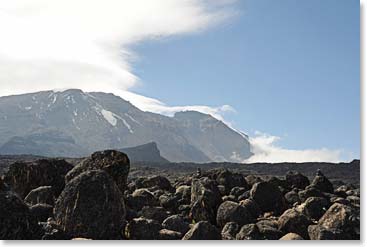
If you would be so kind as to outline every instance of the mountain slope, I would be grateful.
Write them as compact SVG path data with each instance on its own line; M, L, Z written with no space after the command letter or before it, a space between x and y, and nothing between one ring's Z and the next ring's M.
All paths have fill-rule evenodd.
M203 162L214 161L236 161L246 159L251 155L248 139L230 128L220 121L208 115L196 112L187 112L177 113L173 118L153 113L141 111L130 103L115 95L104 93L86 93L80 90L73 89L61 92L47 91L21 95L0 97L0 153L7 154L30 154L50 156L68 156L72 157L85 156L97 150L110 149L118 149L146 144L152 142L156 143L163 157L171 161Z

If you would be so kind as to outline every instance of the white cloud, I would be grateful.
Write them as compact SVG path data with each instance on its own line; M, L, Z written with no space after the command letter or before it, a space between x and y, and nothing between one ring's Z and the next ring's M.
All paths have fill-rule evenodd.
M132 72L130 62L135 55L130 47L140 41L176 35L188 34L202 31L226 20L236 14L235 0L219 0L213 1L203 0L101 0L1 0L0 6L0 95L17 94L57 88L79 88L85 91L100 91L116 93L129 90L139 82L139 78ZM168 107L158 102L159 110ZM137 102L143 108L150 108L141 102ZM143 98L135 94L135 101Z
M320 149L310 149L300 150L286 149L281 147L276 144L282 138L266 134L259 132L255 132L255 136L250 137L250 141L254 155L247 160L245 160L246 163L261 162L340 162L343 152L340 150L332 150L324 148Z

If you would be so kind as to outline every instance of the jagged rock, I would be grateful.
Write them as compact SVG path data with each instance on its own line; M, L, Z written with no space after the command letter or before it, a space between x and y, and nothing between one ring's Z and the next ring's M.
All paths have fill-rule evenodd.
M18 195L10 191L0 191L0 239L5 240L24 240L41 239L42 235L43 235L41 227L38 224L37 218L33 216L28 207L19 197Z
M236 239L236 235L239 231L240 230L240 226L237 223L233 222L229 222L225 224L226 225L222 228L221 235L223 240L234 240Z
M157 188L168 191L171 191L173 188L169 180L166 178L162 176L150 176L152 177L145 178L137 185L138 187L136 188L153 188L151 187Z
M227 194L227 193L226 189L224 185L218 185L217 187L221 195L222 196L228 195Z
M254 200L250 199L241 200L239 204L247 209L250 213L254 219L258 217L261 213L261 211L258 205Z
M52 186L43 186L39 187L30 191L28 195L25 197L24 202L25 202L30 205L43 204L48 204L52 206L54 205L55 201L54 191L52 188Z
M239 196L238 196L237 200L240 201L247 199L251 198L250 197L250 190L249 190L245 192Z
M334 193L334 189L332 184L319 170L312 182L309 186L313 187L317 189L322 192L330 193Z
M236 240L262 240L263 238L256 224L248 224L243 226L242 226L240 230L237 234L236 236Z
M172 215L164 220L162 224L163 228L174 231L184 234L190 229L189 223L186 222L182 216L178 215Z
M127 239L136 240L158 240L160 236L159 231L160 233L161 227L161 226L157 221L140 217L141 218L134 219L127 224L125 231L125 235Z
M334 197L330 198L330 204L338 203L346 205L350 205L350 201L342 197Z
M104 150L106 151L94 152L91 156L87 158L82 161L71 170L65 177L66 184L67 183L77 176L84 172L92 170L102 170L108 173L112 178L122 193L127 189L127 179L130 168L130 163L129 159L126 154L118 151L112 150Z
M329 204L327 200L325 198L319 197L309 197L305 202L298 207L299 211L304 214L310 218L314 220L319 220L324 213L325 213L328 208Z
M352 205L359 206L360 204L360 197L352 195L353 196L347 196L347 198L346 198Z
M108 174L102 170L92 170L80 174L66 184L65 188L57 200L55 206L54 213L57 224L69 235L73 237L81 237L97 239L119 239L121 230L124 223L125 215L125 208L121 193L114 181Z
M234 222L238 224L240 226L251 223L253 220L253 218L251 214L248 209L244 207L237 203L230 201L224 201L219 207L217 212L217 216L216 218L218 226L223 227L226 223L230 222Z
M30 210L31 214L40 222L46 222L48 218L52 217L53 215L53 206L46 204L36 204L32 206L31 205Z
M23 198L32 190L41 186L53 186L55 196L58 196L61 192L65 185L64 178L67 172L73 168L73 166L64 160L52 159L42 159L37 161L27 162L18 162L11 164L7 173L5 174L4 181L6 183L22 198Z
M160 207L143 207L143 208L139 213L138 215L144 218L148 219L152 219L160 223L162 223L168 216L168 214L164 208Z
M326 229L335 233L337 239L359 239L359 230L360 224L359 213L355 209L350 206L345 205L337 203L333 204L319 220L318 225Z
M139 190L135 190L131 196L131 197L126 198L127 204L129 207L137 211L139 211L145 206L154 206L158 205L158 201L152 193L146 189L137 189Z
M219 230L214 226L208 222L206 221L201 221L197 223L184 235L183 240L221 240L221 234Z
M187 218L189 218L190 213L191 209L191 205L181 205L178 207L178 211L182 217Z
M216 182L210 179L203 177L205 178L196 179L192 181L191 190L191 205L190 216L195 222L204 221L208 221L215 225L216 221L216 215L217 209L222 200L219 190L218 190Z
M180 240L182 237L182 233L166 229L163 229L159 231L159 239L162 240Z
M289 186L289 187L293 187L304 190L310 183L308 178L300 173L299 172L289 171L286 175L286 181Z
M251 198L259 205L260 209L264 212L268 212L272 211L279 215L281 213L286 209L285 200L282 194L279 189L279 188L268 182L255 183L250 192L250 194Z
M284 195L284 196L286 200L290 205L294 205L296 203L300 203L301 201L298 194L297 190L292 190L288 192Z
M287 241L292 240L304 240L301 236L295 233L287 233L287 234L280 238L279 240L289 240Z
M301 236L305 239L309 239L307 229L311 222L305 215L299 212L294 209L288 209L279 217L278 221L279 225L278 229L283 232L286 233L296 233Z
M227 196L223 196L222 199L223 203L225 201L238 202L236 197L232 196L234 195L229 195Z
M317 189L313 187L307 187L306 189L298 192L299 197L302 202L306 201L308 197L324 197L324 194L320 191Z

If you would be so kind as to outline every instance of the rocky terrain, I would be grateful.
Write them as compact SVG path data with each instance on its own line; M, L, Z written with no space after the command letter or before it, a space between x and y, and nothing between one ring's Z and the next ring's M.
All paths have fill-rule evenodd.
M359 161L342 164L251 164L237 165L229 163L196 164L186 163L177 164L167 163L131 163L127 155L118 151L108 150L101 152L97 152L84 159L37 159L40 157L16 157L2 157L6 162L1 163L6 166L0 180L0 239L28 239L61 240L77 239L176 240L318 240L360 239L360 210ZM332 169L336 175L330 181L327 175L332 173ZM295 170L306 171L306 176Z

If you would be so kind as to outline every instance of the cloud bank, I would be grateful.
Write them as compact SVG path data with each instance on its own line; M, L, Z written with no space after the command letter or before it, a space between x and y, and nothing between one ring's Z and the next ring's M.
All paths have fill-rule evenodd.
M343 154L342 150L332 150L324 148L320 149L312 149L298 150L286 149L281 147L276 143L282 138L259 132L256 132L254 137L250 137L250 141L254 155L247 160L245 160L246 163L263 162L341 162L341 155Z

